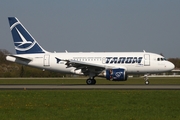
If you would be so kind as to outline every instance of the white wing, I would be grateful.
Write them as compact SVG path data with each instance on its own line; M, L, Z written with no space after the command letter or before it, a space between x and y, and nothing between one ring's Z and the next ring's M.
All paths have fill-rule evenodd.
M98 74L102 72L102 71L106 69L106 66L105 65L101 65L97 64L84 62L80 61L72 60L63 60L67 62L67 64L66 62L67 67L74 67L78 70L79 69L81 69L86 75L91 73Z

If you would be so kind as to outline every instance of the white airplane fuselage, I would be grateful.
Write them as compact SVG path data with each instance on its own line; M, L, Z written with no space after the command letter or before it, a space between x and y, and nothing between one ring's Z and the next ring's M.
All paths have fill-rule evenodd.
M5 58L9 61L15 62L21 64L38 68L45 70L57 71L58 72L82 75L89 76L89 78L85 81L89 85L96 84L96 80L94 78L97 76L104 77L108 80L117 81L123 81L127 80L128 74L146 74L164 72L172 70L175 65L168 61L162 56L158 54L146 52L89 52L74 52L68 53L67 51L64 53L58 53L54 52L54 53L49 52L42 48L39 44L26 29L19 20L15 17L8 17L10 27L16 52L16 54L9 55ZM149 84L147 77L145 79L145 84Z
M174 66L171 62L164 60L157 61L159 57L160 58L164 58L163 57L157 54L145 52L97 52L99 53L92 52L88 52L84 53L80 52L81 53L52 53L40 54L42 53L36 54L27 54L15 55L24 58L28 58L32 60L33 61L26 61L16 58L9 56L8 55L7 60L14 62L43 69L48 70L67 73L74 73L74 71L76 71L76 68L72 67L67 67L66 62L62 60L74 60L82 62L90 63L104 66L107 69L120 68L124 68L128 74L150 73L154 73L165 72L170 70L174 68ZM58 63L56 58L62 59ZM140 57L142 58L141 61L138 61ZM79 74L77 73L75 73L75 74Z

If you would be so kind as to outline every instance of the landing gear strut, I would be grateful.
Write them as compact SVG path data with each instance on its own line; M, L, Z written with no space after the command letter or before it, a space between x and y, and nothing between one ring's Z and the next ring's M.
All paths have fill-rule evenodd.
M88 78L86 81L87 85L95 85L96 84L96 80L93 78Z
M149 85L148 76L149 75L144 75L145 84L148 85Z

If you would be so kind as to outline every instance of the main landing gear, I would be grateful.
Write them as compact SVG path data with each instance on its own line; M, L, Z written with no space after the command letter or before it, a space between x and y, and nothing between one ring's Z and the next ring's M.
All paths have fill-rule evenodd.
M148 76L149 75L144 75L145 84L148 85L149 85Z
M88 78L86 81L87 85L95 85L96 84L96 80L93 78Z

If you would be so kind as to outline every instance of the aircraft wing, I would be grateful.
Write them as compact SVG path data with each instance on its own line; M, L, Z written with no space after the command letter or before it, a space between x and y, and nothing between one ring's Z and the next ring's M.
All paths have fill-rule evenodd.
M109 69L113 69L117 67L113 66L110 66L99 64L85 62L73 60L63 60L61 61L66 61L67 68L70 67L74 67L77 69L75 70L81 69L82 71L85 75L90 75L88 74L94 73L96 75L100 73L104 70ZM121 67L119 66L120 68L127 69L122 66ZM60 58L59 60L61 60Z
M67 63L66 62L67 67L75 67L78 68L76 69L85 67L88 68L92 68L101 69L105 69L106 66L102 65L89 63L80 61L72 60L68 60L66 61Z
M97 64L84 62L80 61L72 60L65 60L66 62L67 67L75 67L77 70L80 69L84 72L83 73L87 75L91 73L98 74L107 68L106 67L105 65L101 65Z

